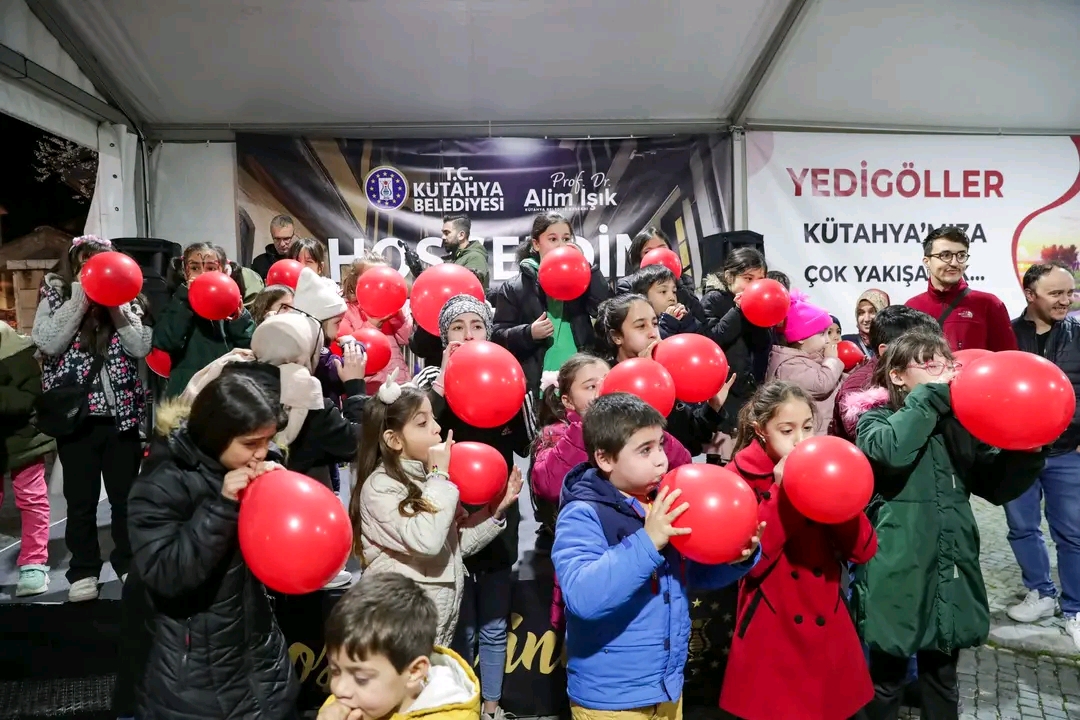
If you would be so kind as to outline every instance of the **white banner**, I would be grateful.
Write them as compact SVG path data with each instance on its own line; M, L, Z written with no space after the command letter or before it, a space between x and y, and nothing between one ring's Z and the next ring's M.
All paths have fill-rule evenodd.
M1080 271L1077 250L1080 237L1080 137L989 137L779 133L755 132L747 134L749 228L764 235L769 268L785 272L796 286L839 318L846 332L854 332L855 301L868 287L884 289L896 305L926 290L928 281L922 262L922 241L931 229L947 223L964 227L972 242L967 278L973 288L997 294L1015 317L1024 305L1019 279L1030 264L1054 259L1067 262L1075 272Z

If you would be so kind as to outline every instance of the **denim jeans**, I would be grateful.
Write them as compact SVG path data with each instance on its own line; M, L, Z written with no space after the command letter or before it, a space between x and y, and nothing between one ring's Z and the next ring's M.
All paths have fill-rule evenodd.
M475 665L477 646L479 650L479 671L482 699L486 702L498 702L501 698L507 651L508 623L511 607L511 568L487 572L475 572L466 577L454 647L470 665Z
M1028 590L1037 590L1043 597L1055 597L1058 593L1051 577L1049 555L1040 529L1042 502L1045 497L1046 516L1051 536L1056 544L1061 591L1060 604L1062 612L1067 615L1080 614L1080 453L1070 452L1049 457L1043 470L1036 482L1021 496L1005 505L1005 513L1009 529L1008 539L1021 570L1023 583Z

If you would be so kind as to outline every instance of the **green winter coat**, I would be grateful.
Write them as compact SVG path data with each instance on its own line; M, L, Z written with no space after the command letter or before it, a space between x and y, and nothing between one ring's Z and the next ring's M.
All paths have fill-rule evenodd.
M30 338L20 335L6 323L0 322L0 441L0 465L6 472L26 466L55 449L55 441L50 437L38 432L30 422L34 400L42 394L41 369L35 355L35 348Z
M186 284L179 287L170 301L161 312L153 328L153 347L169 353L172 363L167 392L170 397L181 394L194 374L221 356L236 348L249 348L255 324L248 310L244 309L237 320L211 321L195 315L188 300L188 288Z
M989 633L989 609L979 559L979 531L969 502L972 492L998 505L1019 497L1034 481L1044 465L1045 453L1002 451L976 441L952 415L949 385L929 384L915 387L899 410L890 409L885 388L872 388L851 397L848 412L863 413L857 423L857 445L872 462L876 497L868 511L878 535L878 552L870 562L856 569L854 608L859 635L875 650L905 658L922 649L946 653L983 644Z
M454 264L462 266L472 271L480 279L483 289L487 293L489 277L489 266L487 252L482 241L472 240L465 247L451 254L446 260Z

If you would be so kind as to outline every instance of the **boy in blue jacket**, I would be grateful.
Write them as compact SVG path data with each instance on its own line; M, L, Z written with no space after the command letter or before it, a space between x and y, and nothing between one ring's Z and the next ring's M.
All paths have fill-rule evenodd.
M680 720L684 665L687 659L690 619L685 585L705 589L724 587L739 580L757 562L760 531L751 541L740 564L708 566L686 560L668 544L671 537L691 532L671 526L689 504L674 506L681 491L661 492L650 501L668 467L663 447L664 417L640 399L624 392L597 397L583 418L583 440L590 460L572 469L565 479L552 554L567 610L566 638L568 691L574 720L613 719L625 712L661 720Z

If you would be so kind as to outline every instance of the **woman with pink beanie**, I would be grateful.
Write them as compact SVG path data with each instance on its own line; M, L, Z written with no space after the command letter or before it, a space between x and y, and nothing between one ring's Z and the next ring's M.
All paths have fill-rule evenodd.
M774 345L771 352L766 380L777 379L793 383L807 392L814 401L814 435L824 435L830 425L834 408L834 399L839 387L844 368L842 361L838 359L837 345L828 340L828 330L833 321L828 311L811 303L805 295L797 291L792 291L790 308L785 319L781 335L784 345Z

